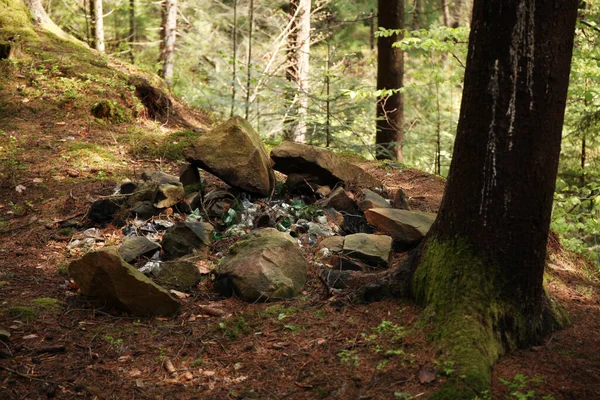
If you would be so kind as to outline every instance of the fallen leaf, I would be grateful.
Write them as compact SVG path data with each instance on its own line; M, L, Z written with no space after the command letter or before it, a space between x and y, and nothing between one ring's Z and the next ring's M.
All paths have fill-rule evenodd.
M121 362L125 362L131 360L132 360L132 359L131 355L124 355L126 356L122 356L118 358L118 361Z
M184 293L173 289L169 291L171 292L170 293L177 297L177 298L181 299L185 299L189 297L190 295L186 293Z
M180 380L189 381L193 379L193 374L190 372L188 371L184 373L179 377Z
M34 339L38 337L38 335L34 334L29 334L31 335L27 335L22 338L24 340L29 340Z
M423 366L419 372L419 376L418 376L420 384L427 384L432 382L436 380L437 375L436 372L425 367L424 368Z
M138 369L134 369L130 371L129 372L130 377L137 377L141 375L141 371Z
M17 185L15 188L15 190L19 193L21 193L27 189L25 186L21 185Z
M68 168L64 171L71 177L76 177L80 176L80 171L76 169L70 168Z
M203 313L211 316L220 317L227 315L227 312L224 311L220 309L212 307L200 306L201 310Z

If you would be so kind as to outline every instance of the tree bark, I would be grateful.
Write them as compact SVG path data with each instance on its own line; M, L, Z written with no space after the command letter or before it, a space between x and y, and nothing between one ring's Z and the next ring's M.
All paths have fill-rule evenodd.
M102 0L94 0L94 37L95 49L101 52L105 51L104 29L103 20L103 7Z
M177 23L177 0L164 0L162 4L162 19L161 36L162 40L160 60L162 63L161 75L169 87L172 83L174 66L174 59L176 35Z
M296 90L292 107L294 117L294 121L290 124L286 135L288 139L304 144L307 140L307 123L309 100L309 86L310 58L311 0L292 0L290 10L290 14L295 20L293 30L289 37L290 47L288 54L288 64L287 76L289 80L295 82Z
M444 26L449 27L450 27L450 13L448 5L447 0L441 0L441 5L443 18L443 22Z
M397 90L403 87L404 62L403 51L399 48L392 47L393 43L401 39L402 35L394 34L387 37L378 37L378 46L377 89L387 91L396 90L393 94L385 93L378 98L376 108L377 119L376 126L376 159L394 159L403 162L402 141L404 136L403 121L403 111L404 105L403 94ZM380 28L389 29L404 29L404 0L378 0L378 24Z
M248 30L248 47L247 70L246 93L246 100L245 119L248 120L249 116L251 97L251 77L252 57L253 35L254 11L254 0L250 0L248 12L249 27Z
M541 342L544 334L560 326L561 320L546 296L542 285L554 189L557 172L578 2L574 0L475 0L462 103L454 151L445 193L437 219L421 247L412 281L412 294L435 315L439 327L436 335L448 357L459 364L467 386L476 393L490 387L490 367L504 351Z
M24 0L25 4L29 10L36 24L44 29L45 29L64 39L73 41L77 41L77 40L65 32L53 22L47 14L42 4L42 0Z
M130 59L131 63L135 63L135 57L134 46L136 39L136 30L135 7L135 0L130 0L129 11L129 20L130 24L129 39L129 43Z

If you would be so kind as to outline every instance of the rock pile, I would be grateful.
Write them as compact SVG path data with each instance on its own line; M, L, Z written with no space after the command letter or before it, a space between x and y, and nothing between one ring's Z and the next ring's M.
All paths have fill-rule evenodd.
M125 237L120 248L91 252L70 264L69 271L83 294L141 315L167 315L178 311L178 304L166 290L190 291L210 274L218 291L225 295L233 294L247 301L272 301L298 296L305 285L310 266L300 249L314 248L319 259L316 265L327 270L369 271L388 267L395 246L414 246L427 232L436 215L391 208L394 203L386 198L381 182L357 166L351 164L329 151L306 145L285 142L273 149L269 158L256 132L243 119L233 118L211 132L199 133L184 154L189 163L178 177L161 172L144 172L141 182L124 182L113 196L104 197L93 203L88 214L89 222L97 226L112 222L121 227ZM198 167L211 173L231 186L231 190L218 189L206 193ZM275 175L273 169L287 175L287 194L275 193ZM215 253L214 244L222 238L237 238L227 251ZM409 203L401 193L395 201L404 209ZM213 270L207 267L214 258L221 259Z

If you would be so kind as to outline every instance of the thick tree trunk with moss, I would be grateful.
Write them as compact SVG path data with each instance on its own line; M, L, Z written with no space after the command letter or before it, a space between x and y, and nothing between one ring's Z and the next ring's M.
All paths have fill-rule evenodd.
M391 46L403 37L398 34L394 34L386 37L380 36L377 42L378 54L377 65L377 89L385 92L377 99L376 112L377 116L376 131L376 159L396 159L403 162L402 143L404 134L403 123L403 111L404 105L403 94L397 90L403 87L404 63L403 51L399 48ZM404 29L404 0L378 0L378 27L386 29Z
M555 181L557 172L578 1L530 0L475 0L462 104L453 157L445 193L437 219L422 246L412 281L412 291L415 298L437 317L439 342L449 358L461 364L467 387L476 391L489 387L490 367L504 351L539 343L543 335L560 325L560 319L546 295L542 284ZM447 389L447 398L460 398L454 387Z

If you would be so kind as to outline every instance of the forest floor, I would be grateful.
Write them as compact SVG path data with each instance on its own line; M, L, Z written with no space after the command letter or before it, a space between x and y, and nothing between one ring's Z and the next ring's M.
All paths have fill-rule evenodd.
M207 284L197 288L183 303L182 312L173 318L138 318L106 309L94 309L72 288L66 265L78 256L66 248L72 237L58 227L63 220L82 219L94 198L112 193L118 181L139 176L147 168L177 173L184 163L177 159L178 131L192 127L206 129L213 123L204 115L176 104L176 118L159 123L149 119L134 97L127 75L141 72L111 61L110 66L96 55L60 52L55 41L48 40L24 50L27 56L18 60L0 60L0 171L3 185L0 189L0 330L10 331L10 341L0 342L0 399L70 398L131 399L135 398L276 399L392 399L427 398L440 384L456 373L453 361L441 358L428 339L434 328L414 303L398 299L365 305L341 303L342 294L331 297L313 270L301 298L283 302L254 304L216 295ZM505 355L494 368L492 390L484 399L600 399L600 286L596 268L564 249L553 235L550 240L546 282L547 292L569 312L572 325L547 337L544 344ZM359 165L383 181L388 189L403 188L415 210L436 211L444 191L444 180L420 171L374 162L359 161ZM124 107L122 122L109 123L90 116L92 104L107 98ZM118 243L123 233L111 224L100 230L107 245ZM209 316L202 311L204 306L224 311L223 316ZM210 187L225 185L205 173ZM405 255L395 254L395 264ZM170 362L176 373L166 371Z

